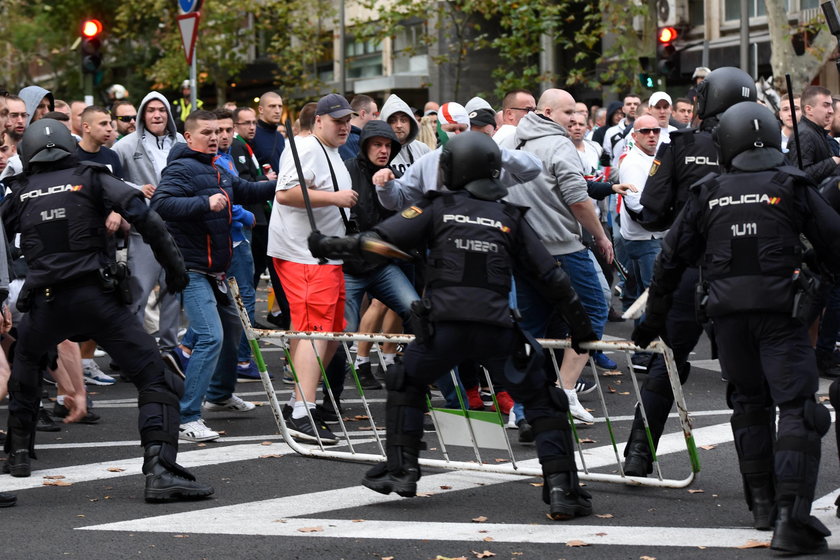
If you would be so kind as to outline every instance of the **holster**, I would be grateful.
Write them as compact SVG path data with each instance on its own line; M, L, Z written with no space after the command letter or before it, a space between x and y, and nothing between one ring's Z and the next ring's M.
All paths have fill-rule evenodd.
M697 284L695 288L695 312L697 320L701 325L706 324L709 320L706 311L709 298L709 284L701 279Z
M794 273L793 282L795 291L793 303L792 316L796 321L803 325L810 325L820 314L823 302L821 295L821 282L819 276L805 268L797 269Z
M99 269L99 279L102 290L107 293L116 292L123 304L128 305L132 304L132 297L129 282L130 272L126 264L121 262L110 263L108 266Z
M31 309L33 296L33 291L25 282L20 290L16 303L17 309L22 313L26 313Z
M426 345L430 342L434 332L434 325L430 320L431 302L426 298L414 301L411 305L411 312L408 319L408 326L415 335L415 339L419 344Z

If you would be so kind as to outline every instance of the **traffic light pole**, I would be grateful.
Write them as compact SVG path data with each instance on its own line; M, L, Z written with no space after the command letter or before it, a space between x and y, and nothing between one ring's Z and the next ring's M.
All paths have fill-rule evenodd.
M93 75L89 73L83 73L83 81L84 101L86 106L94 105L93 86Z
M191 112L198 110L197 103L197 82L196 59L197 58L194 54L190 66L190 72L189 77L191 90L190 95Z

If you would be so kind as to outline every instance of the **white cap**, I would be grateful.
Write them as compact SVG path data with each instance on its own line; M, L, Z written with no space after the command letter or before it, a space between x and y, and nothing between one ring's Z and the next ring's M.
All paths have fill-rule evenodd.
M476 96L469 100L464 107L467 113L471 113L478 110L483 108L488 109L495 111L492 107L487 101L480 97Z
M662 91L658 91L653 93L648 102L648 107L655 107L660 101L665 100L670 107L672 105L672 101L670 96L666 92Z
M470 122L468 114L465 108L461 105L455 102L449 102L442 105L441 106L438 111L438 121L442 124L450 124L454 123L463 124L469 126Z

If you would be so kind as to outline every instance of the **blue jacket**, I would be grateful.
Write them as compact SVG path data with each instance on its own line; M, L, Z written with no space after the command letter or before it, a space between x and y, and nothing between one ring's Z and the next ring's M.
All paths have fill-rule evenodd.
M285 146L285 139L275 126L258 119L256 129L256 133L251 145L258 161L261 166L268 163L273 171L277 172L279 168L279 162L280 156Z
M167 222L167 227L181 251L187 268L195 271L216 273L228 270L232 254L231 227L233 205L266 200L273 196L275 185L271 180L258 183L246 181L219 170L213 164L214 154L206 154L190 150L186 144L176 144L171 150L159 184L151 201L151 206ZM209 210L209 197L223 192L227 199L227 206L218 213Z

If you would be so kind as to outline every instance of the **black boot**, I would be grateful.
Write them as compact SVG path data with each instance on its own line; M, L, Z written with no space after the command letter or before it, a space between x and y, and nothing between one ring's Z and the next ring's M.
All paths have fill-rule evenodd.
M645 477L653 471L652 458L646 434L644 430L633 430L629 440L625 449L625 454L626 458L624 466L624 474L628 476Z
M368 470L362 481L363 486L383 494L395 492L402 497L416 497L417 481L422 477L418 461L418 456L416 451L394 448L393 453L400 453L399 466L391 471L386 463L381 463Z
M754 518L754 528L761 530L769 530L773 529L773 511L775 503L775 493L772 473L753 473L744 475L744 479L745 489L748 494L748 502Z
M559 472L550 474L544 474L543 501L550 506L549 517L554 520L568 520L577 517L592 515L591 495L579 486L576 476L571 472Z
M9 493L4 493L0 492L0 508L14 506L16 503L16 495Z
M777 518L770 548L774 550L782 551L791 554L813 554L825 552L828 548L825 537L832 533L818 520L811 515L806 523L801 521L794 515L794 506L788 502L779 504Z
M145 490L145 501L150 503L177 500L193 500L208 497L214 493L213 487L197 482L192 474L176 465L166 466L167 462L161 457L162 445L158 443L153 443L146 446L144 454L144 463L141 471L146 475Z
M11 427L8 436L8 442L9 450L7 460L8 472L15 477L29 477L31 474L31 469L30 454L31 450L32 434L20 428L15 427Z
M382 389L382 384L373 376L371 368L371 364L369 361L356 366L357 377L363 390L378 390Z

